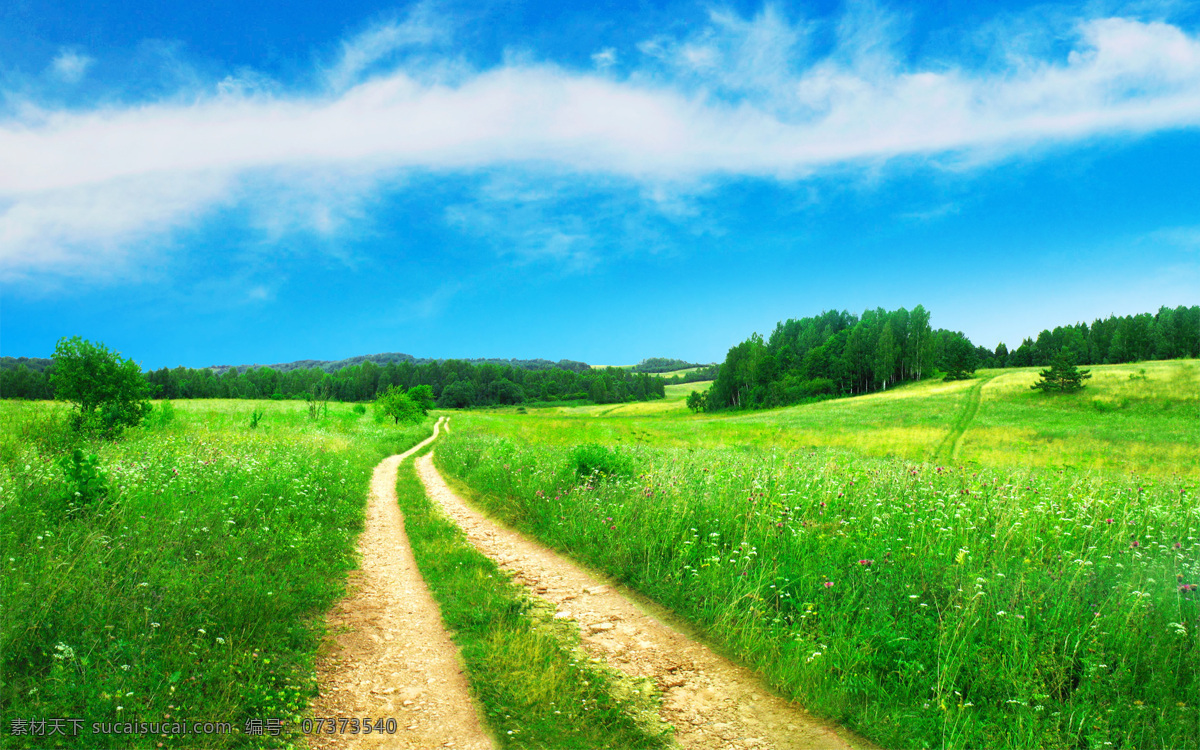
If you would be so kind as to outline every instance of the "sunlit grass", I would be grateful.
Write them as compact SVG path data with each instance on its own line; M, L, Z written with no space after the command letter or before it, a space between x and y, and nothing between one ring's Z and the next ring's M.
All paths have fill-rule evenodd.
M687 447L838 448L869 456L892 456L911 460L948 462L946 438L954 438L971 390L982 386L980 406L961 434L957 462L999 467L1060 466L1129 472L1200 476L1200 372L1200 363L1191 360L1092 367L1093 377L1081 393L1052 397L1030 390L1040 368L979 371L974 379L951 382L928 380L864 396L764 411L691 414L682 401L697 383L668 387L668 399L646 403L531 409L528 415L517 415L514 409L467 413L459 419L496 433L547 444L591 442Z
M5 719L67 717L92 722L139 721L229 722L236 733L227 735L94 737L89 730L63 741L65 747L153 747L159 745L193 747L278 746L284 739L244 734L247 720L282 719L284 735L292 735L314 689L311 661L319 641L321 615L340 593L345 572L355 564L354 542L362 526L367 484L372 467L381 457L410 446L430 433L429 425L395 430L353 412L350 405L331 404L328 417L310 420L304 405L235 401L199 401L157 406L146 426L131 430L118 442L82 442L63 427L60 405L0 403L0 563L4 567L0 645L3 661L0 701ZM60 459L74 446L97 456L109 488L107 496L73 509ZM12 736L4 726L7 747L45 747L46 736ZM249 427L253 408L267 409L257 428Z

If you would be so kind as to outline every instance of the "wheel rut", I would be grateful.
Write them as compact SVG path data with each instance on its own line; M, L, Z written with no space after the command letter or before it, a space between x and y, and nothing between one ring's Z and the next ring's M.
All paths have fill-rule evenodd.
M458 650L443 627L439 609L421 577L406 536L396 494L397 468L403 460L437 438L443 417L430 438L404 453L387 458L376 467L371 482L366 527L359 540L361 568L351 575L351 593L336 606L328 618L327 652L318 663L319 696L312 704L313 718L396 720L397 734L314 733L309 743L312 748L377 748L389 750L448 747L463 750L490 750L496 746L482 724L460 664Z
M947 434L933 451L932 460L936 462L941 461L948 462L957 459L963 439L969 427L979 410L983 386L993 378L988 377L973 384L965 395L962 408L956 417Z
M581 645L591 656L601 658L630 676L653 678L663 695L661 717L676 728L675 738L680 747L698 750L759 748L763 750L844 750L875 747L845 730L816 720L798 706L768 692L755 674L726 660L650 614L602 580L545 547L491 521L454 494L426 455L416 461L417 472L429 496L459 525L473 545L496 562L529 590L531 596L543 599L556 611L555 618L574 621L580 626Z

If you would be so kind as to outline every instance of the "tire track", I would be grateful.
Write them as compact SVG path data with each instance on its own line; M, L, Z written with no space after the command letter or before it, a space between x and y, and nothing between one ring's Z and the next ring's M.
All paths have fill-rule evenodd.
M980 405L983 386L993 378L989 377L973 384L966 393L961 411L957 415L948 432L934 449L930 460L935 463L942 462L949 462L956 459L964 436L970 424L976 415Z
M324 733L310 737L311 748L357 748L404 749L446 747L468 750L492 750L494 743L481 722L460 662L457 648L443 628L440 612L417 568L405 532L396 494L397 468L404 459L435 440L446 418L436 423L433 436L404 453L384 459L375 469L371 483L366 527L359 540L361 569L351 575L352 593L337 605L328 618L328 653L318 662L319 697L312 703L313 718L345 718L396 719L397 734Z
M417 472L431 500L442 507L481 552L515 575L515 580L529 588L531 597L544 599L555 612L554 618L578 622L581 630L581 645L591 656L606 659L609 664L631 676L652 678L663 693L662 718L676 727L676 740L681 747L697 750L758 748L762 750L848 750L872 747L869 743L813 718L801 708L768 692L755 674L719 656L649 614L601 580L566 559L515 532L495 524L460 499L448 487L428 455L416 460Z

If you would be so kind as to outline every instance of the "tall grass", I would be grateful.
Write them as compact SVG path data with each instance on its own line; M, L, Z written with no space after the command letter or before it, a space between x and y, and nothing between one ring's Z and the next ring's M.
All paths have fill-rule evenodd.
M626 448L637 477L578 478L571 451L471 433L461 425L435 453L442 468L480 492L491 513L623 581L683 615L767 677L781 692L887 746L902 748L1194 748L1200 746L1200 589L1200 518L1194 482L1184 479L1101 478L1077 472L962 470L823 451Z
M251 406L224 402L196 402L166 410L160 404L147 427L131 430L120 443L87 443L60 431L53 406L4 404L5 428L0 438L0 563L4 568L0 643L3 665L0 699L5 747L47 747L49 737L11 734L13 719L70 718L84 720L79 735L54 738L63 747L195 747L282 746L287 737L244 734L247 720L280 720L287 736L313 693L312 657L320 640L319 617L340 593L345 571L355 565L354 542L361 527L370 471L380 457L416 443L431 432L428 426L392 431L345 414L314 421L294 409L269 407L258 429L250 429ZM126 721L229 722L235 733L226 735L93 736L91 724ZM108 492L89 500L75 496L60 461L68 447L95 456Z

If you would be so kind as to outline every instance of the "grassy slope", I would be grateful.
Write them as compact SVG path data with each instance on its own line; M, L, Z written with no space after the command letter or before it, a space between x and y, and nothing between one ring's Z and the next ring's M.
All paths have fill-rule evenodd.
M960 427L955 462L987 466L1108 469L1153 474L1200 475L1200 362L1193 360L1092 367L1093 378L1083 392L1064 396L1047 396L1030 390L1039 368L979 371L975 379L955 382L925 381L874 394L775 410L692 415L683 404L688 392L706 387L705 383L669 386L666 400L642 403L555 408L531 412L528 419L507 419L512 410L468 414L463 417L500 434L555 443L593 442L688 447L750 446L765 448L842 448L867 456L894 456L909 460L950 462L942 443ZM975 388L980 402L966 425L959 422Z

